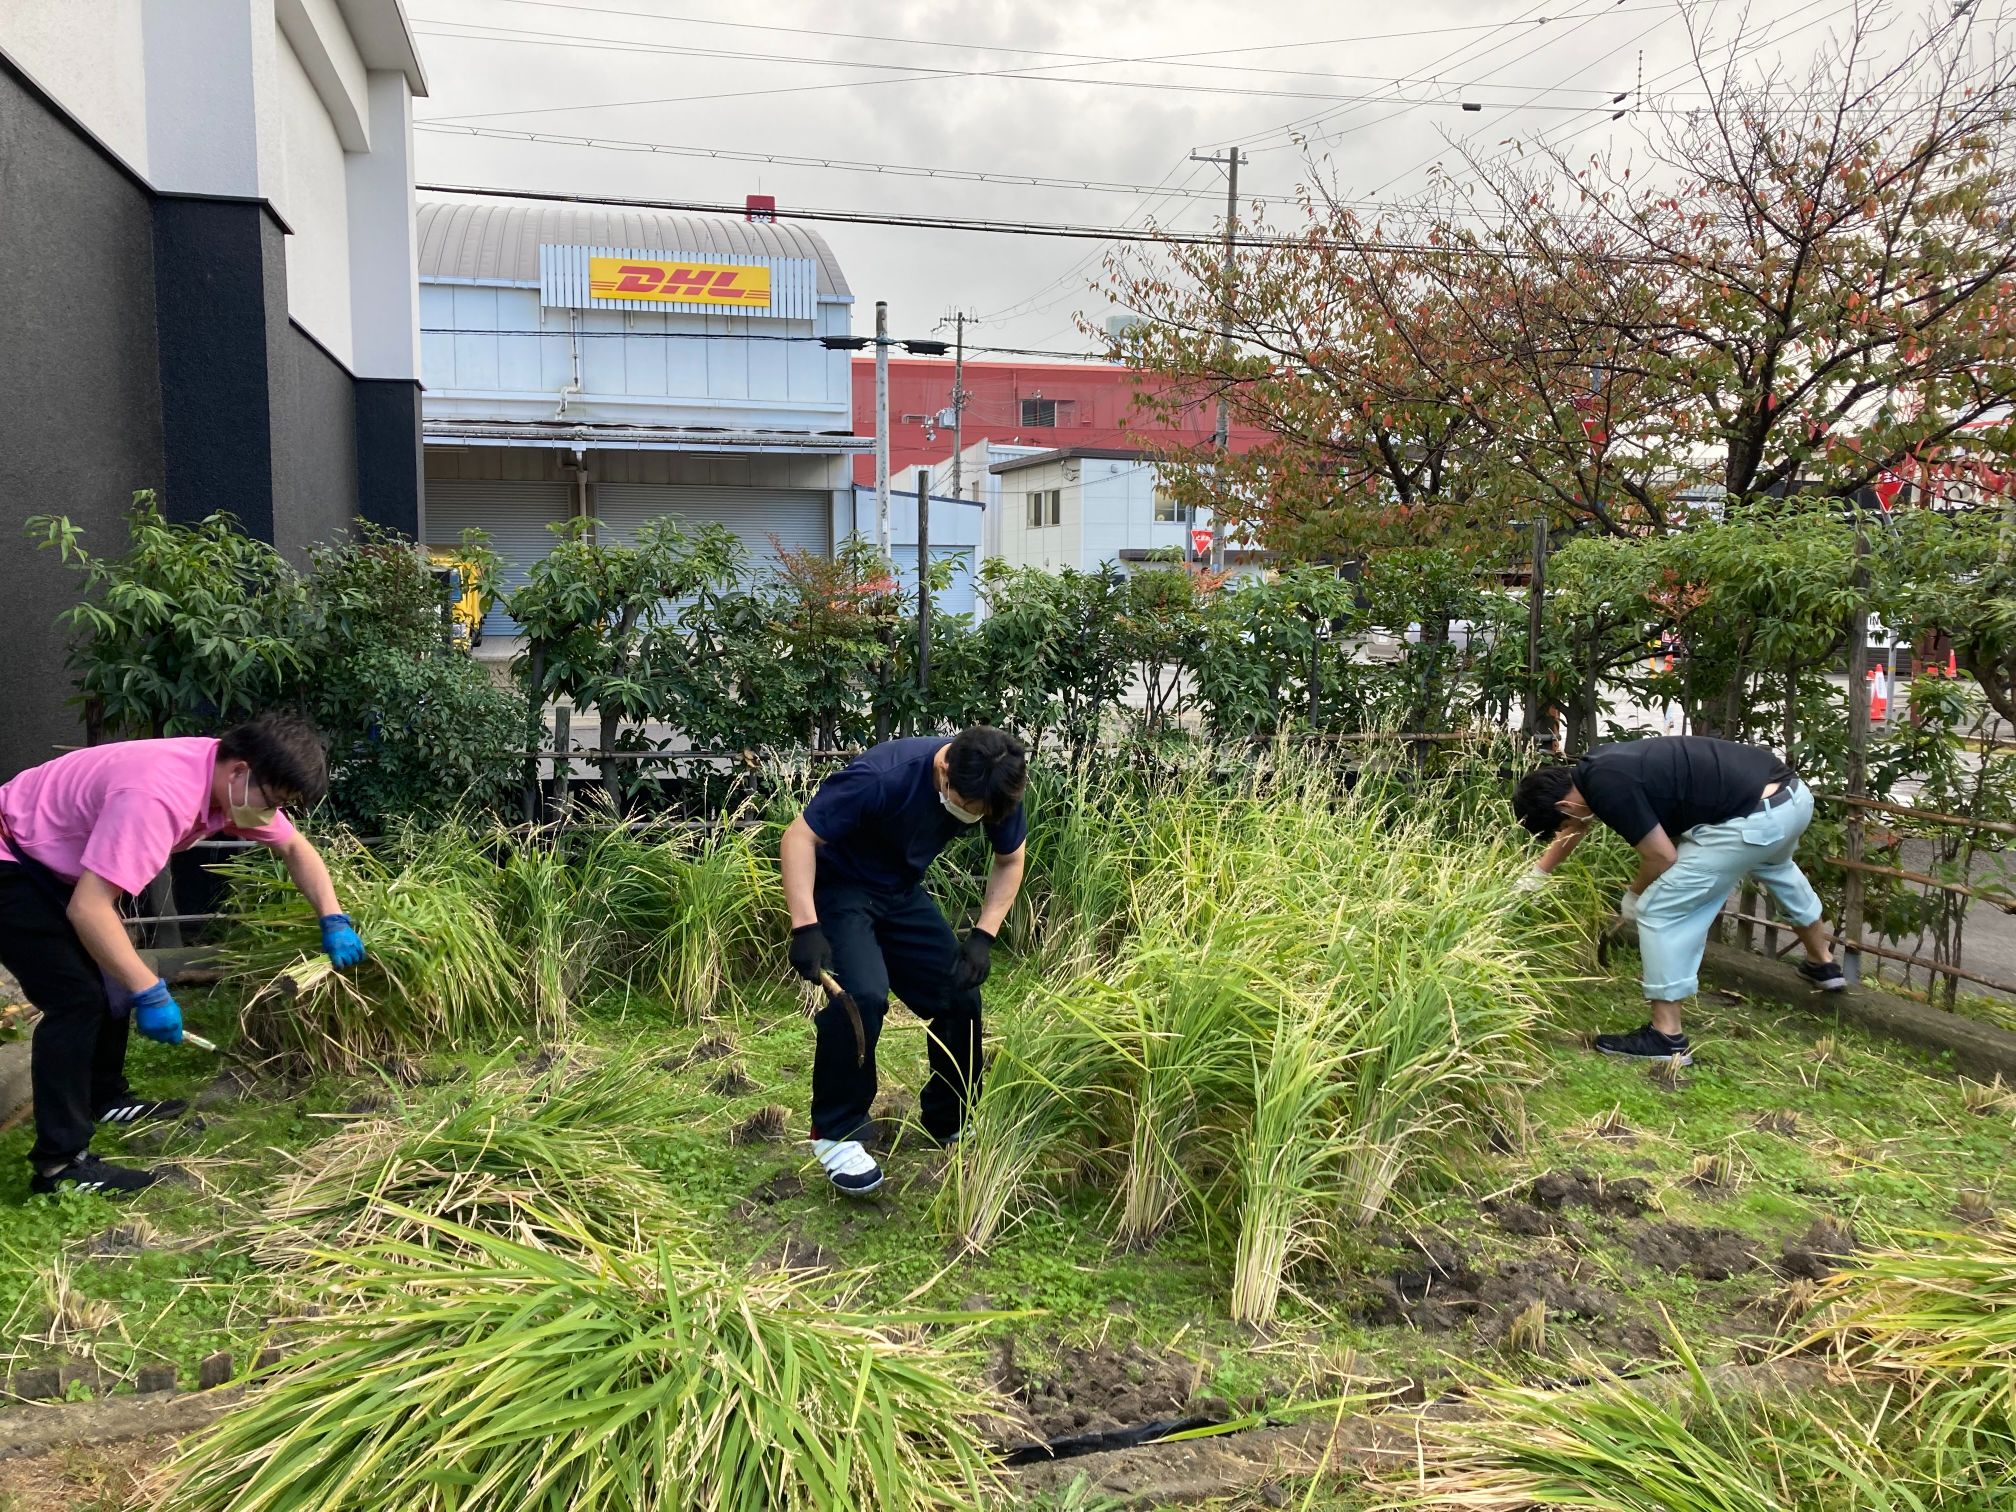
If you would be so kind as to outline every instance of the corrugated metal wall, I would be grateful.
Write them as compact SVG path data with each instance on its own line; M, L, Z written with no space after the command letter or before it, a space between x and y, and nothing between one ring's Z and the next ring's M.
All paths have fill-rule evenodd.
M777 560L772 536L785 548L825 553L832 495L825 491L608 483L592 485L593 506L602 540L627 544L645 521L669 515L689 526L712 520L725 526L739 538L754 567L761 568Z
M565 520L572 514L573 486L567 482L428 479L426 499L428 545L458 546L463 529L479 528L489 533L491 547L505 559L500 590L507 593L525 583L530 567L548 553L556 540L547 525ZM516 635L518 625L499 607L493 607L484 623L485 635Z

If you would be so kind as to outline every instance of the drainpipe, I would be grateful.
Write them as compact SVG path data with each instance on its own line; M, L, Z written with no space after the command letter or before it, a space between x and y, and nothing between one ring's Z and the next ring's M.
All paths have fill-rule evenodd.
M563 420L567 417L569 396L582 392L580 353L578 341L578 312L570 310L568 331L572 380L561 388L555 418Z

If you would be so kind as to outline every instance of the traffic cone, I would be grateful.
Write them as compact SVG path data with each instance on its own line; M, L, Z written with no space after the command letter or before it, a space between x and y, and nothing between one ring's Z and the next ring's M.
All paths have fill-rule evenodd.
M1949 678L1957 678L1957 654L1949 649L1949 654L1946 673Z
M1869 716L1872 721L1882 720L1887 717L1888 689L1886 677L1881 667L1870 668L1869 677Z

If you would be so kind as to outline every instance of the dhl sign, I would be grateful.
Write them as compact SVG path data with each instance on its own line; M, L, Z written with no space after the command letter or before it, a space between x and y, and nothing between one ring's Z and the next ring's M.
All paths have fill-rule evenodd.
M761 310L771 305L771 267L761 265L672 260L635 259L617 256L593 256L589 257L589 292L592 298L646 302L719 305Z

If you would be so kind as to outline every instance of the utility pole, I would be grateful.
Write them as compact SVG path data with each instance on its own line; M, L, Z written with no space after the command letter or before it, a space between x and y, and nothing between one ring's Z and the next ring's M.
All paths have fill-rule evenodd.
M962 310L955 313L955 361L952 400L953 422L953 455L950 493L955 498L962 498L962 475L963 413L966 397L963 387L963 326L966 318Z
M1524 702L1524 726L1527 740L1537 742L1541 735L1540 680L1541 643L1544 626L1544 586L1548 541L1548 521L1542 514L1532 521L1532 547L1527 658L1528 687Z
M1190 154L1190 160L1223 166L1227 171L1228 195L1225 226L1220 319L1221 353L1229 355L1237 269L1235 252L1238 200L1238 170L1245 158L1236 146L1223 155ZM1226 390L1222 386L1217 409L1215 448L1220 460L1217 494L1222 508L1214 511L1210 566L1214 573L1224 572L1225 538L1222 503L1226 496L1223 463L1229 448L1229 403Z
M876 543L878 551L886 561L891 552L889 513L890 469L888 365L888 309L886 301L877 300L876 306L875 361L876 391L875 470L876 508Z
M920 466L917 473L917 581L918 689L920 696L928 693L929 674L931 593L929 583L930 556L929 535L930 491L928 466Z

